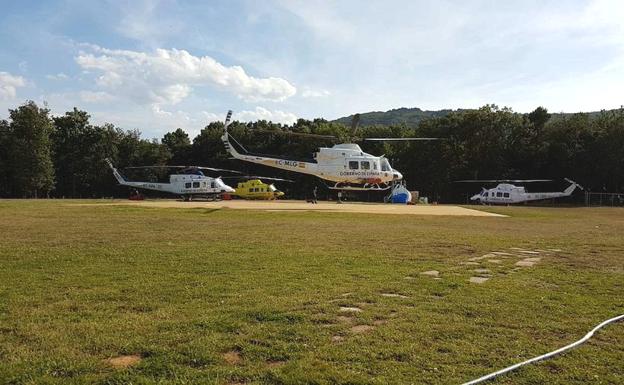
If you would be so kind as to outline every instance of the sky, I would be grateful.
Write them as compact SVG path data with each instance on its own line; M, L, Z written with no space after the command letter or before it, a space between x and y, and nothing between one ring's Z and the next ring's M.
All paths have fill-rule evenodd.
M381 111L403 107L437 110L442 109L475 108L488 104L511 107L514 111L529 112L541 105L553 112L574 112L618 108L624 103L624 0L517 0L357 1L272 0L182 1L167 0L103 1L60 0L40 1L3 1L0 17L0 119L8 118L8 110L30 100L47 105L53 114L60 115L76 107L90 112L94 124L108 122L125 129L139 129L145 138L158 138L180 126L193 136L209 122L223 119L228 109L234 110L234 120L251 121L262 119L291 124L298 118L337 118L358 112Z

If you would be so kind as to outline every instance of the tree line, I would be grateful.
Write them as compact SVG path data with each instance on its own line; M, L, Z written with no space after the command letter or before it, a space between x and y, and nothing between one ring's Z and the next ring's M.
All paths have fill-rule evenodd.
M527 114L516 113L508 108L487 105L479 109L451 112L444 116L425 119L413 127L404 124L364 126L359 128L358 137L406 137L419 136L444 138L433 142L360 143L364 151L377 155L385 154L393 166L403 173L410 189L419 190L421 194L442 202L463 201L468 190L478 191L480 186L462 186L453 182L460 179L528 179L543 178L559 180L567 176L592 191L622 192L624 188L624 109L605 111L598 114L576 114L551 116L545 108L539 107ZM223 129L223 122L211 122L192 140L186 132L179 128L167 133L160 139L143 139L138 130L124 130L111 124L93 125L87 112L75 108L61 116L52 116L47 108L29 102L10 110L8 120L0 120L0 196L7 198L89 198L127 195L127 191L117 185L103 159L110 158L129 177L139 180L167 180L167 172L154 170L124 171L124 167L147 165L201 165L238 170L254 175L286 177L296 182L278 186L291 197L304 198L315 185L324 186L318 179L230 159L220 140ZM230 127L233 136L252 152L308 158L319 146L330 146L337 141L287 134L291 132L336 136L339 142L349 140L352 131L348 125L323 119L300 119L290 126L262 120L248 123L234 122Z

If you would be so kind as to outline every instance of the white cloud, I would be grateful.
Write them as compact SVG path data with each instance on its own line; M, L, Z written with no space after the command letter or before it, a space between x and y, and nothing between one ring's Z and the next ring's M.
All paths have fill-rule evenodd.
M24 87L26 83L23 77L19 76L14 76L7 72L0 72L0 99L7 100L16 98L16 92L17 88Z
M285 79L274 77L260 78L249 76L241 66L226 67L209 56L197 57L184 50L170 49L158 49L152 52L143 52L124 50L110 50L91 45L90 49L95 52L82 52L74 59L84 70L100 72L101 74L96 80L96 85L111 94L128 97L140 104L176 104L188 97L195 86L210 86L227 91L246 101L257 101L261 100L282 101L296 94L296 88Z
M109 101L113 100L113 96L105 92L99 91L100 92L87 91L83 91L81 92L80 93L80 99L85 102L90 103L97 103Z
M327 97L331 95L331 94L328 90L320 89L318 90L312 89L308 87L304 87L301 93L301 96L305 98L318 98Z
M70 77L64 73L61 72L55 75L52 74L46 75L46 78L50 80L66 80Z
M242 121L251 121L264 120L271 121L275 123L291 124L297 122L297 116L292 113L282 111L278 110L271 111L265 108L257 106L254 110L245 110L234 114L234 119Z

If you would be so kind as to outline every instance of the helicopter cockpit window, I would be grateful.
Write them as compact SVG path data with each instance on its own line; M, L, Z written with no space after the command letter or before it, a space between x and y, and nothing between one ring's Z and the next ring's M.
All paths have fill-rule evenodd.
M200 186L200 182L193 182L193 188L199 188Z
M390 165L387 159L386 158L382 158L381 161L381 171L390 171L391 169Z
M192 183L189 182L185 183L185 188L191 188L191 184Z
M369 170L370 168L370 162L368 161L361 161L360 163L361 169L365 170Z
M489 192L488 194L488 192L484 192L483 195L484 197L488 197Z
M358 167L358 162L356 161L349 161L349 169L353 170L357 170L359 166Z

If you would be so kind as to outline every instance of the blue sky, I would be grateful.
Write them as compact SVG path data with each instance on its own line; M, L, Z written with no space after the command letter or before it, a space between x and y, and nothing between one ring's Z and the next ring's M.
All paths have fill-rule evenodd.
M552 111L572 112L616 108L624 103L624 2L617 0L559 1L470 1L267 1L87 1L6 1L0 16L0 119L9 115L7 111L28 99L47 104L54 114L61 114L75 106L90 112L95 123L109 122L126 129L139 129L147 137L158 137L179 126L195 134L209 121L222 119L228 109L233 109L238 120L268 119L288 123L299 117L332 119L352 113L406 107L430 109L479 107L489 102L525 113L541 105Z

